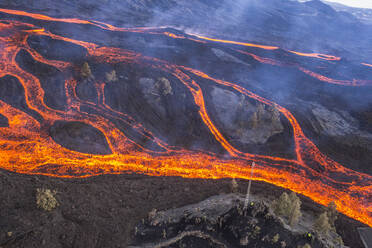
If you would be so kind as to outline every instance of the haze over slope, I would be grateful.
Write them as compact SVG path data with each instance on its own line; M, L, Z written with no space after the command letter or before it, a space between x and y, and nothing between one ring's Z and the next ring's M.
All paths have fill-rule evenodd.
M370 46L372 39L372 25L365 24L352 14L344 11L337 12L333 8L319 0L302 2L287 0L240 0L236 1L220 0L194 0L190 1L162 0L150 1L146 0L140 1L127 0L123 1L113 0L99 1L77 0L52 2L45 0L38 1L8 1L0 6L9 8L24 9L45 13L58 17L77 17L105 21L122 26L171 26L184 29L191 32L205 34L220 37L225 35L231 39L255 41L299 51L310 51L334 54L352 59L360 59L371 64L372 50Z

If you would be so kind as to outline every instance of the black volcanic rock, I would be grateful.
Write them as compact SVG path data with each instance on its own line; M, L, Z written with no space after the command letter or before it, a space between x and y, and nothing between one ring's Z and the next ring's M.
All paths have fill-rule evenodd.
M8 119L4 116L0 114L0 127L8 127L9 126Z
M204 124L198 112L199 108L193 101L192 95L182 83L176 78L170 75L166 75L160 71L136 65L127 65L115 68L117 73L118 81L107 84L105 88L105 93L106 103L112 108L117 111L128 114L150 131L156 136L166 141L169 145L176 146L180 146L193 149L200 148L211 150L215 152L223 153L224 151L220 145L215 140L212 135ZM127 134L127 129L122 131Z
M265 144L269 138L276 134L283 132L284 128L280 120L280 112L274 108L268 107L261 103L257 102L252 103L242 95L238 95L230 91L221 89L217 87L214 87L211 92L212 100L217 112L217 117L223 125L226 132L233 138L244 144Z
M65 110L66 104L66 97L64 88L66 80L68 76L54 67L34 60L30 54L24 50L21 50L16 57L16 61L20 67L38 78L45 93L44 98L45 103L50 107L56 109L61 110Z
M0 77L0 100L1 100L14 107L29 114L35 118L36 120L41 121L42 117L35 111L29 108L26 102L25 93L24 89L22 85L17 78L11 76Z
M312 248L345 247L336 244L330 239L326 241L319 239L317 235L312 238L307 238L306 234L312 232L311 228L311 223L301 223L294 227L290 227L280 218L276 216L265 202L256 200L252 202L244 212L243 207L243 203L244 199L237 195L233 194L221 195L211 197L201 202L179 208L160 211L153 210L148 214L148 218L144 220L136 226L134 231L135 237L133 244L130 248L145 247L191 247L195 248L210 247L223 247L227 248L238 247L292 248L299 247L304 247L305 244L310 244ZM307 216L303 222L309 221ZM332 235L339 236L332 232Z
M52 60L61 60L69 62L74 60L74 63L77 59L84 60L87 53L87 51L84 47L64 41L60 40L53 39L49 37L39 36L32 36L27 40L30 47L34 49L46 58Z
M104 136L100 131L96 129L91 126L81 122L75 122L57 121L50 129L50 134L53 139L59 144L69 149L84 153L95 154L110 154L111 151L106 140Z

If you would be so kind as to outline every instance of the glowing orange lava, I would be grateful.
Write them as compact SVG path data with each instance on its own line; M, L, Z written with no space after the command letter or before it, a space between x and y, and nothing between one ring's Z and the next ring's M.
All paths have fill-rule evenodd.
M348 80L339 80L330 78L314 72L307 69L297 64L291 63L286 63L269 58L266 58L258 56L252 53L250 53L240 50L236 50L236 51L246 55L248 55L255 59L257 61L264 64L268 64L276 66L287 67L292 67L296 68L306 74L319 80L320 81L326 82L332 84L347 86L363 86L372 85L372 80L362 80L358 79Z
M260 45L251 43L240 42L234 41L225 40L219 39L210 38L203 36L194 34L190 34L204 40L210 41L223 43L230 44L246 46L251 47L261 48L267 50L274 50L279 49L279 47L273 46Z
M44 121L40 122L28 114L0 100L0 113L8 119L9 127L0 127L0 144L1 168L11 171L28 174L39 174L58 177L74 178L105 174L134 173L141 173L153 176L178 176L190 178L207 178L212 179L232 177L246 179L250 177L250 163L256 162L253 179L268 182L294 191L309 197L320 204L327 205L331 200L335 202L339 211L372 227L372 176L347 169L322 153L304 134L299 124L290 111L273 102L258 95L234 83L216 79L198 70L176 65L119 48L103 47L93 43L85 42L57 35L28 23L16 21L0 22L0 33L6 33L6 36L0 36L0 78L9 75L15 77L23 86L27 106L39 114ZM29 36L44 36L78 45L87 49L90 59L105 63L130 63L164 71L174 76L190 90L202 120L213 136L231 154L230 158L222 158L210 152L188 150L170 146L147 130L128 115L114 110L106 104L104 90L106 82L96 82L95 86L99 99L98 103L83 101L76 94L77 82L73 77L65 81L65 92L67 99L66 111L55 110L44 104L44 91L38 78L20 68L15 59L21 49L28 51L35 60L58 68L62 72L74 66L66 61L48 60L28 45L27 40ZM278 110L291 124L295 146L296 159L289 159L245 153L230 144L213 122L213 118L209 115L202 89L198 83L199 80L207 80L217 85L221 85ZM58 120L69 121L80 121L95 127L103 133L112 152L108 155L95 155L76 152L65 148L54 142L45 130ZM159 145L164 151L153 151L143 148L120 131L110 119L118 119L132 126L137 132ZM0 9L0 11L10 14L26 16L40 20L92 25L111 30L128 31L104 23L74 19L59 19L20 11ZM275 65L284 65L277 61L256 56L255 59L263 63L271 63ZM251 46L272 50L278 48L245 43L227 43ZM81 110L86 106L94 108L95 114L87 113ZM153 30L138 28L134 30L152 34ZM304 73L317 77L318 76L303 69ZM169 38L179 38L169 34ZM321 58L332 58L322 55Z
M323 54L317 53L302 53L294 51L290 51L291 53L301 56L317 58L327 60L334 61L338 61L342 59L339 57L335 57L337 56Z
M372 64L362 63L362 65L369 66L367 67L372 67Z

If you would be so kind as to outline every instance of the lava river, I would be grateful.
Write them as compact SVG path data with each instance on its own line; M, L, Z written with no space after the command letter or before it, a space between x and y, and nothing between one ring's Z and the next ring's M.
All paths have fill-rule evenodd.
M304 134L297 120L289 110L244 88L236 83L217 79L199 70L170 63L166 61L118 48L100 46L93 43L60 36L33 24L14 20L2 20L0 24L0 77L11 76L17 79L23 86L27 107L40 117L36 117L0 100L0 114L8 119L8 127L0 127L0 141L1 169L27 174L39 174L56 177L79 178L105 174L140 173L152 176L179 176L187 178L204 178L208 179L227 178L250 178L250 164L255 161L253 179L263 181L292 190L308 197L321 204L326 205L331 201L335 202L339 211L372 227L372 177L346 168L323 154ZM76 92L77 80L72 77L66 80L64 87L68 105L64 111L51 108L44 101L45 93L38 77L22 69L16 62L16 56L22 50L27 51L34 60L54 67L63 73L75 66L69 62L46 59L28 44L27 39L31 36L43 36L55 40L60 40L86 48L89 58L100 63L114 64L118 63L135 64L158 70L173 76L190 91L195 105L199 106L199 114L205 125L213 136L229 154L229 157L222 157L209 151L191 150L171 146L153 134L129 115L112 109L106 102L104 91L106 82L96 82L95 87L99 100L97 104L80 99ZM214 123L208 111L205 101L205 94L197 81L206 80L216 85L221 85L278 110L290 123L294 139L296 159L290 159L246 153L231 145ZM85 154L67 149L58 144L50 137L47 129L57 121L79 121L92 126L103 133L112 152L108 155ZM277 47L264 46L220 40L214 40L200 36L182 36L149 28L118 28L105 23L75 19L60 19L21 11L0 9L4 13L36 19L41 21L91 25L113 32L141 32L150 34L167 36L171 39L189 39L195 42L225 42L243 46L253 46L274 51ZM267 63L279 66L292 66L307 74L325 82L353 86L363 86L371 82L354 80L344 81L328 78L299 66L257 56L241 50L236 50L262 63ZM155 151L141 146L118 129L111 119L118 119L128 124L141 135L157 144L163 150ZM338 57L319 54L307 54L289 51L293 54L338 62ZM95 109L94 114L83 111L86 106Z

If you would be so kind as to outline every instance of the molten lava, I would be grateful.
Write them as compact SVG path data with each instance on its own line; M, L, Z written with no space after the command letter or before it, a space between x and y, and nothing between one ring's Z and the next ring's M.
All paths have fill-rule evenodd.
M250 47L254 47L263 49L268 50L275 50L279 49L279 47L273 46L260 45L256 44L241 42L233 41L218 39L209 38L204 36L194 34L190 34L194 36L195 36L200 39L210 41L222 43L238 45L246 46Z
M252 53L250 53L240 50L235 50L238 52L250 56L260 63L284 67L292 67L296 68L300 71L310 76L315 78L320 81L326 82L332 84L347 86L361 86L372 85L372 80L362 80L358 79L348 80L339 80L330 78L309 70L297 64L293 63L287 63L275 60L270 58L266 58L258 56Z
M41 116L41 121L9 104L0 100L0 114L8 119L8 127L0 127L0 142L1 168L11 171L28 174L40 174L49 176L73 178L105 174L134 173L141 173L153 176L180 176L190 178L208 178L212 179L229 177L246 179L250 177L250 163L255 162L253 179L268 182L278 186L284 187L309 197L320 204L327 205L331 200L335 202L339 211L372 227L372 177L346 168L324 155L304 134L297 120L287 109L244 88L235 83L217 79L198 70L177 65L122 49L102 46L57 35L31 24L12 20L0 23L0 78L8 75L16 78L23 85L27 107ZM44 103L44 91L38 78L22 69L17 63L15 58L22 49L30 53L34 60L54 67L63 72L72 68L73 64L63 61L48 60L28 45L27 40L30 36L45 36L55 40L62 40L86 48L90 59L110 64L123 63L137 64L162 71L174 76L191 91L194 102L199 108L199 113L205 125L218 142L229 152L231 158L223 158L210 152L188 150L170 146L134 120L130 115L113 110L106 104L105 91L106 82L96 82L95 87L98 97L98 104L80 99L76 93L77 79L71 78L65 81L65 92L67 99L67 105L64 111L52 109ZM231 145L214 123L208 111L204 98L205 94L198 83L201 78L217 85L221 85L278 110L291 123L295 146L296 159L290 159L246 153ZM95 155L81 153L67 149L54 142L46 130L57 121L78 121L91 125L103 133L112 152L108 155ZM127 29L115 27L105 23L75 19L61 19L14 10L0 9L4 13L19 15L46 21L93 25L106 30L125 32L141 32L151 34L162 34L172 38L182 39L186 37L144 28ZM146 149L129 138L117 128L112 119L121 120L129 125L144 137L151 140L164 150L159 152ZM335 81L298 66L299 70L323 81L350 86L361 85L356 82ZM275 47L220 40L197 36L206 41L221 42L272 50L279 49ZM280 66L294 66L279 61L250 54L246 54L260 62ZM297 55L314 57L327 60L338 60L336 56L296 53ZM94 114L82 111L84 106L95 109Z
M337 56L323 54L315 53L302 53L294 51L289 51L292 53L300 56L311 57L321 59L332 61L338 61L342 59L339 57L335 57Z
M369 67L372 67L372 64L364 63L361 64L367 66Z

